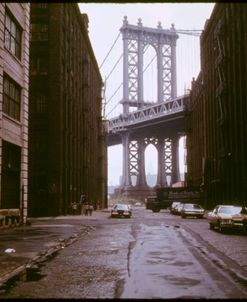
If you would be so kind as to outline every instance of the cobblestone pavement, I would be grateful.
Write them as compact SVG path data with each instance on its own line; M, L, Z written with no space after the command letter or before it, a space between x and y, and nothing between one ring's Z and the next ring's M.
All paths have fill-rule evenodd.
M90 226L87 225L87 221L92 221L96 219L101 219L108 216L108 211L94 211L93 216L72 215L55 217L31 218L31 225L22 226L0 230L0 261L1 265L0 272L0 287L2 286L11 279L18 275L25 274L27 269L35 268L36 264L44 261L51 257L61 249L75 241L80 235L87 234L90 230Z
M34 268L37 263L45 261L57 253L61 249L77 240L78 237L88 233L94 222L103 219L109 218L109 210L106 209L101 211L94 211L92 216L84 216L78 215L41 218L35 218L31 219L31 225L8 229L4 229L0 230L0 259L1 263L0 276L0 288L10 279L25 272L29 268ZM176 218L165 210L158 213L151 213L156 217L157 215L163 218L165 222L169 223L172 221L188 230L193 234L208 243L215 249L221 253L222 257L227 257L243 269L247 276L247 265L246 261L247 249L247 235L241 234L220 234L219 232L210 230L206 219L199 220L193 219L182 220L180 216ZM141 207L133 211L142 211L145 219L146 210ZM138 213L136 217L138 220Z

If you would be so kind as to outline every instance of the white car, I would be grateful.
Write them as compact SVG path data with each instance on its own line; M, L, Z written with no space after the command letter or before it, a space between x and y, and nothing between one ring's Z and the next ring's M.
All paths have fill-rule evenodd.
M172 202L171 206L170 207L170 213L172 214L176 214L176 206L182 203L180 202Z
M182 208L181 211L181 217L183 218L190 217L203 218L205 213L205 211L199 204L195 204L185 203Z
M114 217L125 217L130 218L132 214L131 207L130 209L129 205L125 204L118 204L114 205L114 206L111 211L111 215L112 219Z
M241 212L242 208L241 206L229 205L217 205L213 210L213 211L208 213L207 217L209 224L210 229L214 229L216 228L221 232L227 229L232 229L234 226L233 221L232 219L234 215L242 213Z

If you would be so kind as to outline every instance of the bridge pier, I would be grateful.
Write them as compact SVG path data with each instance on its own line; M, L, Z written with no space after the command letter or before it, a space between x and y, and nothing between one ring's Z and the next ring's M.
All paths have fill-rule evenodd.
M121 183L120 188L124 188L125 190L131 187L130 168L129 149L129 137L130 133L127 131L121 133L121 137L123 148L123 166Z
M138 163L139 173L137 176L137 181L136 186L140 188L145 189L147 188L146 176L145 169L145 143L143 139L138 139Z
M171 145L172 151L172 167L171 180L171 184L173 184L180 181L179 161L179 141L180 137L177 135L175 136L173 136L171 140L172 146Z
M157 177L157 181L156 186L159 187L165 187L168 185L167 182L167 178L165 166L165 140L160 137L158 140L158 144L157 148L158 154L158 166Z
M115 192L118 197L122 197L138 199L143 199L150 195L155 195L156 188L161 187L168 187L167 175L171 177L171 184L180 181L179 162L179 143L180 135L174 135L170 138L164 138L160 136L157 138L152 137L148 138L143 136L131 141L130 132L126 131L121 131L121 138L123 146L123 166L121 183L119 187ZM145 149L148 144L153 144L157 149L158 160L157 161L157 181L155 187L149 187L147 183L145 169ZM136 184L133 186L132 176L136 176Z

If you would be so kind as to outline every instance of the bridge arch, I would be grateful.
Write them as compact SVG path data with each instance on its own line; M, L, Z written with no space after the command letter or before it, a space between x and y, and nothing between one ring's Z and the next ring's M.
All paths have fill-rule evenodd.
M157 29L149 28L143 26L141 19L139 19L137 25L129 25L126 15L123 21L123 25L120 30L123 38L123 98L121 102L123 106L123 113L127 115L130 111L130 107L137 109L150 105L149 103L144 101L143 92L143 57L145 48L149 45L153 46L156 50L157 54L157 103L164 102L176 98L177 94L176 67L176 41L178 37L173 24L170 30L163 30L159 21Z
M146 173L145 178L146 176L146 182L149 187L155 187L157 183L158 165L158 152L156 147L154 144L150 143L151 144L146 145L145 150L145 169ZM150 159L151 157L151 161Z

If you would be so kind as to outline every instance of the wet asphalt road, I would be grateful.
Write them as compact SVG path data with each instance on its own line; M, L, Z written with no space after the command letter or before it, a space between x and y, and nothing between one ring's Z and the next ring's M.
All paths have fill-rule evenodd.
M80 238L72 244L61 250L54 258L42 265L36 275L25 281L19 281L6 293L0 296L0 298L75 298L79 299L92 298L122 298L158 298L166 299L173 298L177 299L206 298L247 298L247 284L242 284L237 276L242 275L247 271L243 270L246 258L247 235L220 234L209 229L206 219L182 219L167 212L154 213L141 207L133 209L133 217L129 219L111 219L108 214L98 218L90 217L82 223L90 227L87 235ZM237 249L244 257L236 262L232 254L237 244L241 246ZM222 247L224 241L226 246Z

